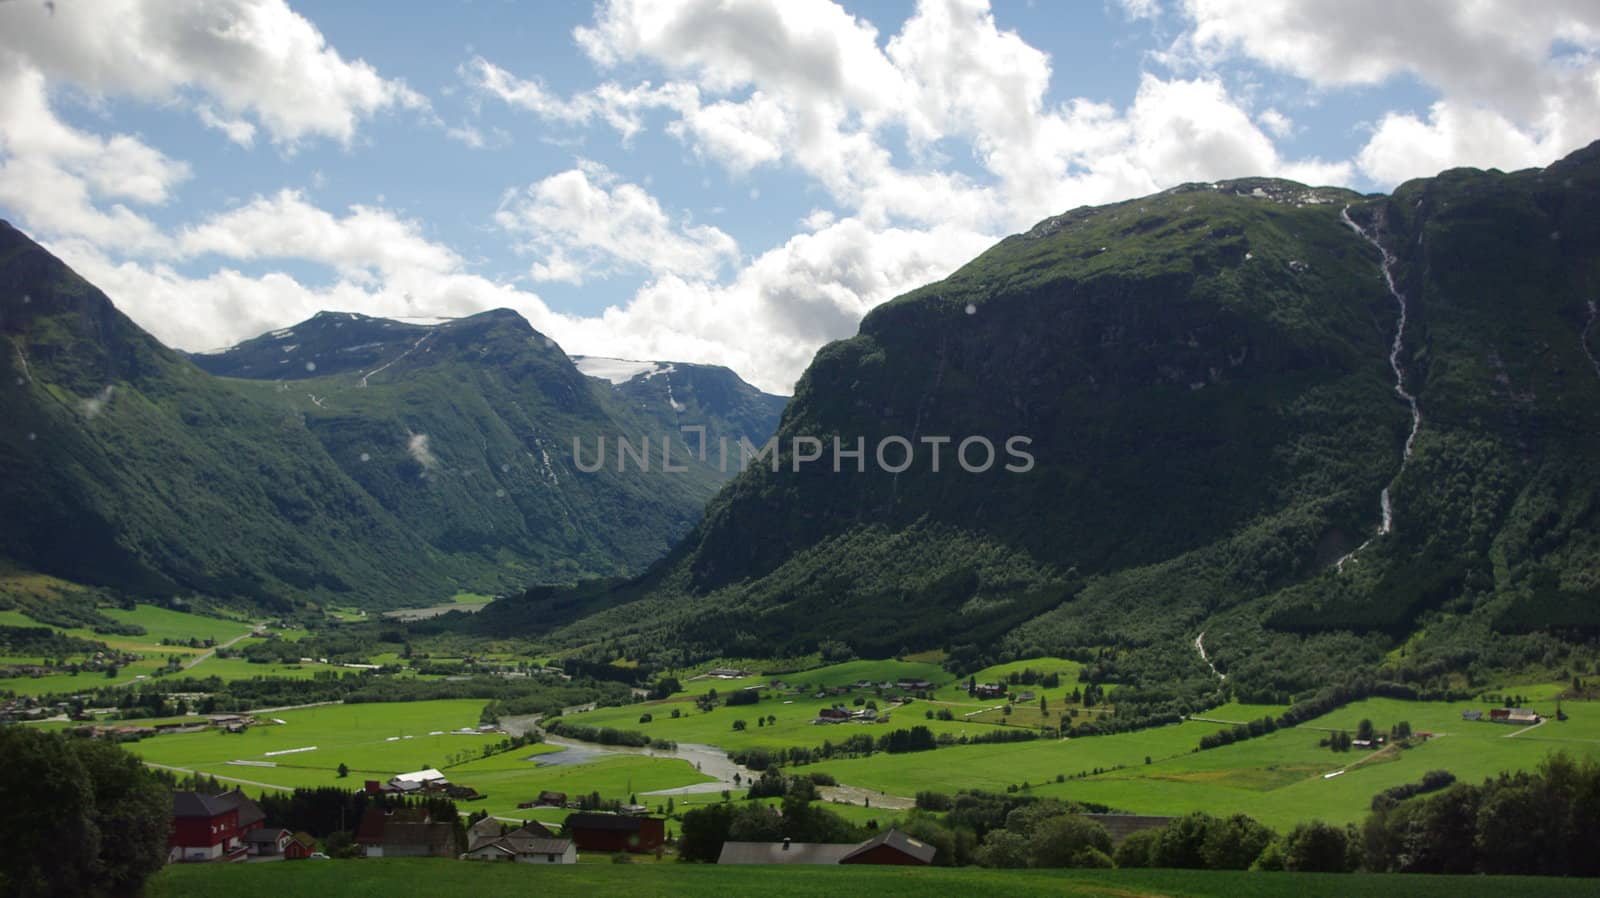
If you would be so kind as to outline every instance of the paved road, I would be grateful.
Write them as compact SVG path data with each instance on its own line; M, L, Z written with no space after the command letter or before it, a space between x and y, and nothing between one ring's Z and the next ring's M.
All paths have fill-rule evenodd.
M260 635L258 631L252 630L251 632L238 636L220 645L216 646L193 658L182 665L185 670L191 669L202 662L214 656L218 648L228 648L245 638Z

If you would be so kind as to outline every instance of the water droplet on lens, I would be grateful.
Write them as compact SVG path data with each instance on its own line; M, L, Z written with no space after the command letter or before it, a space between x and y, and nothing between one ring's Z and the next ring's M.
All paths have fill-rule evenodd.
M366 462L370 461L370 453L362 452L359 457L361 462Z
M496 496L502 498L506 496L506 491L503 489L496 489Z
M305 370L309 372L314 372L316 369L316 363L308 361L305 365Z
M27 439L30 441L35 441L37 438L37 434L33 432L29 432L27 435Z
M975 315L977 310L975 304L969 303L965 306L965 314L971 315Z
M510 468L510 464L502 464L499 469L504 473L509 472Z

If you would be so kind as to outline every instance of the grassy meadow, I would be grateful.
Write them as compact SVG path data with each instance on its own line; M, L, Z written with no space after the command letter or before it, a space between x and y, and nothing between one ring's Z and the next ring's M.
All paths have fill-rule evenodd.
M498 894L537 894L543 896L651 896L760 895L766 898L807 898L811 896L871 895L880 898L921 898L928 895L1082 896L1086 898L1251 898L1290 895L1300 898L1349 898L1353 895L1403 894L1411 898L1573 898L1600 895L1600 882L1530 877L1470 877L1257 873L1167 870L1009 870L848 866L785 867L666 864L583 864L563 867L410 859L253 864L175 865L160 871L146 891L147 898L224 894L237 898L288 898L335 895L357 898L444 898Z

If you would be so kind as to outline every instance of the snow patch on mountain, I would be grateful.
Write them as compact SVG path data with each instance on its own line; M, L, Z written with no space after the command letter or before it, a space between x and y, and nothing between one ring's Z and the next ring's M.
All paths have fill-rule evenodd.
M575 365L584 375L606 380L616 385L624 384L640 376L648 378L660 374L672 373L673 365L649 361L641 361L579 355L570 357Z

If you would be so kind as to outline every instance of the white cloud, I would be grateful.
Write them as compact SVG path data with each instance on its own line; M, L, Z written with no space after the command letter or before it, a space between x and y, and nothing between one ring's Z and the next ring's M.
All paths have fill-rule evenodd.
M231 123L223 130L236 142L245 134L241 118L248 113L280 143L290 144L308 136L323 136L349 144L360 121L386 108L426 109L428 101L400 81L384 78L364 60L345 60L313 25L281 0L100 0L93 3L0 3L0 53L23 57L53 80L68 81L96 94L134 96L161 103L192 89L212 98L196 107L203 120Z
M716 227L673 222L654 197L638 185L623 182L603 166L583 160L579 167L553 175L507 197L494 217L500 226L521 238L523 249L537 257L532 272L536 280L557 280L580 283L589 276L604 277L625 270L642 270L655 274L681 275L699 279L714 279L724 266L739 259L735 240Z
M298 191L284 190L271 197L258 197L242 207L223 213L185 230L176 238L176 253L188 257L211 253L238 260L270 258L308 260L324 264L353 280L363 280L410 271L447 272L459 268L460 260L453 251L424 238L418 222L404 220L385 210L356 205L341 219L309 203Z
M0 50L0 204L23 217L31 227L55 234L87 237L106 247L129 250L151 250L163 246L164 238L149 220L118 200L148 205L166 203L173 189L191 175L187 164L169 158L130 135L120 134L106 138L84 132L61 121L50 107L45 75L23 61ZM104 209L95 200L113 201Z
M1412 114L1392 113L1385 116L1357 158L1361 169L1377 183L1396 184L1414 177L1430 176L1468 161L1475 165L1510 170L1547 164L1564 152L1556 138L1541 138L1522 130L1495 111L1441 101L1431 106L1425 121Z
M510 105L533 113L546 120L572 125L587 125L597 120L605 122L616 130L627 140L643 129L642 112L657 108L671 108L687 113L698 106L698 91L690 85L670 84L659 87L646 83L627 89L613 83L601 84L591 91L580 93L570 98L563 98L551 93L539 82L520 78L479 56L457 68L459 75L478 91L491 95Z
M610 308L597 318L566 319L551 333L568 352L728 364L754 385L773 392L788 393L820 344L854 334L861 316L881 302L943 276L993 242L993 237L947 226L921 230L872 227L856 218L837 221L814 233L801 234L756 258L726 285L667 275L646 284L626 306Z
M1350 166L1283 158L1264 129L1283 125L1281 117L1267 116L1260 127L1216 79L1165 80L1147 76L1133 105L1121 110L1080 99L1051 108L1046 99L1052 78L1049 58L1011 31L1000 29L984 0L925 0L880 50L876 29L825 0L751 2L731 10L709 1L672 4L619 0L600 6L595 25L576 33L580 45L603 67L649 62L686 81L675 93L678 118L666 128L737 175L760 165L791 165L822 185L837 203L873 225L954 223L975 232L1018 229L1072 205L1121 199L1190 179L1256 174L1303 175L1322 181L1349 181ZM936 165L898 166L888 145L897 132L906 136L914 159L938 141L967 140L988 177L979 179ZM701 104L690 89L702 95L737 94Z
M1292 136L1295 132L1295 125L1292 119L1275 108L1268 108L1258 114L1256 120L1266 131L1278 138L1286 138Z
M234 143L247 148L253 145L256 129L254 125L242 118L231 118L218 115L210 105L202 103L196 109L197 116L206 127L221 131Z
M1268 5L1241 0L1186 0L1185 11L1193 27L1177 44L1179 52L1209 63L1238 55L1297 76L1321 88L1375 85L1409 73L1442 93L1421 118L1418 111L1395 110L1384 115L1358 159L1362 172L1381 186L1460 165L1509 168L1546 163L1594 140L1594 124L1600 117L1600 6L1590 0L1551 0L1534 6L1514 0L1418 0L1398 5L1386 0L1296 0Z

